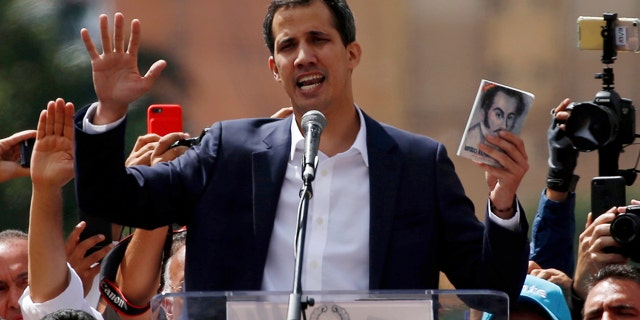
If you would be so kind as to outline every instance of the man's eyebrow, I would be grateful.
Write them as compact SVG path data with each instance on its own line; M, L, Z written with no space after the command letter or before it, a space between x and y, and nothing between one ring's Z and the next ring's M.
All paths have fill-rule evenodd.
M634 307L632 305L626 304L619 304L621 305L616 305L611 308L618 311L632 311L639 312L640 310L638 310Z

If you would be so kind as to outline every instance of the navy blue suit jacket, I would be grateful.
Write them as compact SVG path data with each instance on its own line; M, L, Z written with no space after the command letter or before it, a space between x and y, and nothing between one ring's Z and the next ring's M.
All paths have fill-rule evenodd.
M292 119L252 119L225 121L213 124L201 144L173 161L149 167L145 166L124 167L124 123L115 129L99 135L89 135L79 130L86 108L76 114L76 188L80 209L86 214L99 216L120 224L149 229L173 223L187 225L186 288L191 291L259 290L291 143L290 127ZM526 218L521 207L520 232L511 232L490 221L485 225L476 218L473 204L466 195L443 145L427 137L414 134L379 123L365 115L370 181L370 289L438 289L439 271L443 271L457 289L493 289L507 292L513 300L519 295L526 272L529 249Z

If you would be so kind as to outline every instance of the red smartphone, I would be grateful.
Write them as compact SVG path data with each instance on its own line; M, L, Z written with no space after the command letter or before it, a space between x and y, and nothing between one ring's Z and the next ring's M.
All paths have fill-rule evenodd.
M163 136L169 133L176 132L183 132L182 106L176 104L153 104L148 107L147 114L147 133L154 133Z

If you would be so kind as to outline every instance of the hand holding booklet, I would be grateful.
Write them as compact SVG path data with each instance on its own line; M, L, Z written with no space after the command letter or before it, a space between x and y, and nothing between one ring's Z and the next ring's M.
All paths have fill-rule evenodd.
M529 110L534 99L534 95L528 92L483 79L480 84L462 139L456 155L463 157L482 162L493 166L500 167L498 162L479 149L480 144L488 144L485 137L489 135L497 135L499 131L506 130L518 135L520 134Z

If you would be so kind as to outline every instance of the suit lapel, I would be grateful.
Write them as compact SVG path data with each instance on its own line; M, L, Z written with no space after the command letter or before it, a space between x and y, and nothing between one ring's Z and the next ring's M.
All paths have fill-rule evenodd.
M396 143L379 123L364 114L367 131L367 145L369 161L370 195L370 263L370 272L369 289L379 289L382 284L382 273L385 266L391 231L399 182L399 171L403 162Z
M261 274L266 260L268 248L275 217L282 184L283 182L290 151L291 138L290 129L292 116L282 121L273 122L273 128L265 130L264 140L262 140L265 149L254 152L252 156L253 186L253 208L254 232L256 243L256 252L258 260L256 267Z

